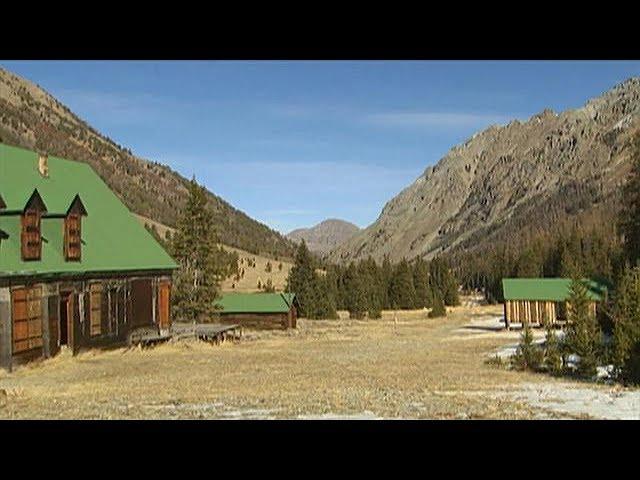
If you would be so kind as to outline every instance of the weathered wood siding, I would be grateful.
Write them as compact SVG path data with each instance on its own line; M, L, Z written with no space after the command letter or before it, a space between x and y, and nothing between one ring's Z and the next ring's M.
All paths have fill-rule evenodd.
M280 329L295 328L291 323L291 313L266 313L226 314L222 313L218 316L221 323L232 324L239 324L244 328L260 330L265 329Z
M14 365L39 358L44 358L57 354L60 349L61 297L68 298L67 318L67 343L74 354L82 350L99 347L119 346L125 343L130 332L136 328L149 327L167 330L171 324L169 305L171 280L170 276L103 279L26 284L0 288L0 366L9 369Z

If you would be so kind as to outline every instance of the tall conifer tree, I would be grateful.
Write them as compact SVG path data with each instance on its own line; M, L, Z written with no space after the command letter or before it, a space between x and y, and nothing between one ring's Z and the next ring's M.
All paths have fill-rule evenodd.
M207 206L207 197L205 189L197 184L194 177L188 186L189 197L178 221L178 228L171 241L171 254L180 267L174 275L174 285L172 299L174 316L178 319L188 321L207 321L215 311L215 301L218 295L219 284L227 267L226 257L218 242L213 223L213 217Z

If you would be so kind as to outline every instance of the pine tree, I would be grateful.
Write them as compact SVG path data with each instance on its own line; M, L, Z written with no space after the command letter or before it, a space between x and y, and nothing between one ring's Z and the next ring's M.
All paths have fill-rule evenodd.
M620 219L620 231L624 238L624 253L628 262L634 267L640 258L640 133L634 138L632 154L632 168L623 192L623 208Z
M318 292L314 261L303 239L298 247L295 259L295 264L291 269L287 280L286 291L295 293L300 306L299 313L300 317L314 318L318 308Z
M523 330L520 341L515 353L510 360L513 367L519 370L526 370L537 371L539 370L543 360L543 351L538 346L534 344L534 339L533 334L529 325L525 323L523 327Z
M563 372L563 359L561 345L550 322L548 322L546 326L546 330L543 365L547 371L553 375L561 375Z
M330 274L317 277L317 282L319 292L315 315L311 318L326 319L338 319L336 308L335 281Z
M416 308L431 307L432 299L431 290L429 280L429 273L428 266L422 257L418 257L415 262L413 268L413 280L416 297Z
M439 290L442 294L445 305L450 306L454 306L459 305L458 283L450 268L449 263L440 257L435 257L430 263L429 267L430 283L432 291Z
M446 310L442 295L439 290L436 289L433 293L433 306L431 310L428 314L428 318L434 318L446 316Z
M351 262L345 273L345 292L347 296L346 301L346 307L350 314L350 318L359 319L363 318L368 309L368 305L365 285L361 275L355 263Z
M415 289L413 283L413 277L411 269L405 258L395 267L390 287L390 301L392 308L403 309L411 309L415 308L416 301L415 300Z
M390 288L393 275L393 268L388 255L385 255L382 263L380 271L381 281L381 303L382 309L387 309L387 310L391 308L390 293Z
M372 319L377 319L382 317L383 299L385 287L382 272L373 258L370 256L360 264L360 269L361 275L363 279L367 298L367 303L368 317Z
M640 360L638 349L640 345L640 267L633 268L627 268L618 286L615 298L613 310L613 361L616 374L622 380L627 383L640 383L640 372L637 365Z
M275 288L274 286L271 278L268 278L264 285L263 286L264 291L267 293L273 293L275 292Z
M215 311L215 302L218 295L218 285L224 274L226 263L224 252L218 243L213 224L213 217L207 206L206 190L197 184L194 177L189 184L189 197L178 221L178 228L172 239L171 250L172 255L180 267L174 275L174 285L172 299L173 314L176 319L187 321L207 321Z
M540 277L542 273L541 268L541 261L532 248L528 248L522 252L522 253L518 259L516 267L516 276L520 278L535 278Z
M591 377L595 375L601 348L601 332L595 316L590 309L590 301L585 283L580 278L574 278L571 284L569 297L567 303L567 311L568 323L565 342L568 350L580 357L577 369L578 374L585 377Z

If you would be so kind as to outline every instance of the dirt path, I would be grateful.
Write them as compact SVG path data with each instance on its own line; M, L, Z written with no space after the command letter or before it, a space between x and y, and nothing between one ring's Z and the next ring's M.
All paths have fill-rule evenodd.
M479 325L500 313L500 307L459 307L445 319L427 319L423 311L397 313L397 324L393 312L385 312L382 321L300 321L298 330L249 333L241 344L215 347L200 342L163 345L149 350L119 350L85 353L73 358L64 354L36 365L23 367L10 374L0 372L0 418L417 418L579 418L582 413L560 411L555 404L539 403L518 395L533 391L540 386L563 384L542 375L525 374L492 367L485 363L487 354L517 340L517 332L499 332Z

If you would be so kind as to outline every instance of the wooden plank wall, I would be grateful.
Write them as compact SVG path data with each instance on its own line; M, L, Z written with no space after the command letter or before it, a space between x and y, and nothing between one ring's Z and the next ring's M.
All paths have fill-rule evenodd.
M555 302L551 301L505 301L505 323L508 329L511 323L523 323L545 325L549 322L554 323L557 321L556 308Z

